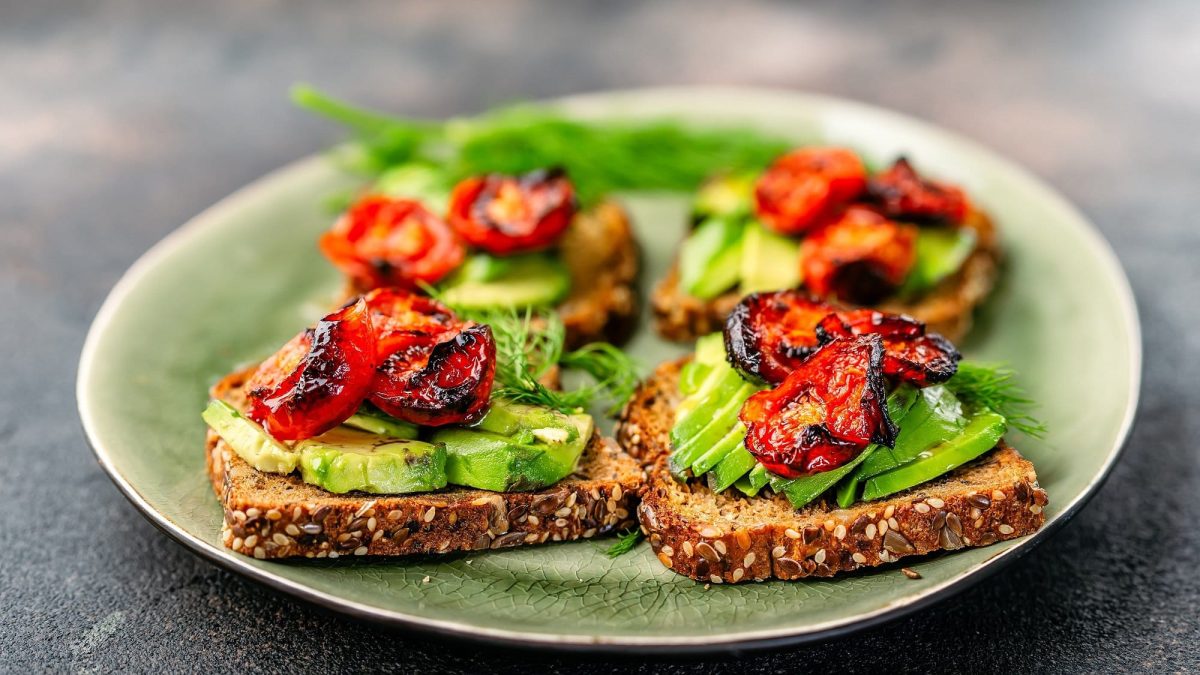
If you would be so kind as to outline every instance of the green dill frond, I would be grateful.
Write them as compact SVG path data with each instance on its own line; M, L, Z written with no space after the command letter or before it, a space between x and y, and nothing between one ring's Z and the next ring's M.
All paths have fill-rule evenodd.
M985 364L964 362L959 364L957 373L945 384L965 405L976 407L986 407L1004 416L1010 426L1032 437L1043 438L1047 430L1045 424L1030 414L1029 409L1035 405L1014 380L1015 372L1002 364Z
M617 540L606 551L606 555L614 558L624 554L630 551L639 543L643 536L640 530L635 528L620 534Z
M706 178L719 171L760 170L794 144L789 141L744 128L701 128L671 119L583 121L570 118L550 107L526 105L504 108L471 118L434 121L399 118L347 104L303 84L293 88L292 98L298 106L346 126L355 136L359 152L353 168L374 176L392 167L410 162L443 166L452 180L488 172L516 174L553 166L564 168L576 186L580 200L586 207L609 193L625 190L663 190L692 191Z

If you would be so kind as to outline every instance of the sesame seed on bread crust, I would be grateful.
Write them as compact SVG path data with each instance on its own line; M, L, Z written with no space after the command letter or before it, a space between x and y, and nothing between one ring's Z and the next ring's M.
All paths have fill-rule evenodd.
M306 483L297 476L260 472L244 461L210 430L206 442L206 467L215 492L224 510L222 541L226 547L257 558L336 557L347 555L390 556L504 548L519 545L590 538L632 527L637 496L644 482L644 470L611 440L596 435L585 451L575 474L548 488L534 492L501 493L453 487L415 495L335 494ZM243 385L253 370L230 374L213 388L212 395L244 410Z
M984 212L976 210L971 212L961 226L975 231L977 237L976 246L959 271L913 301L888 300L876 307L887 312L905 314L925 322L929 330L940 333L952 341L961 340L971 328L973 311L990 293L997 277L1001 255L998 238L994 225ZM725 319L742 296L735 290L706 301L689 296L679 289L678 265L674 264L650 296L656 329L662 337L675 341L688 341L723 328Z
M857 503L844 510L824 498L796 511L784 497L766 492L750 499L733 490L715 494L701 481L679 482L671 476L666 466L674 407L680 399L677 386L682 360L664 363L637 393L624 412L616 436L629 453L650 467L637 516L661 563L677 572L709 584L821 576L893 562L908 556L988 544L1029 534L1042 527L1047 496L1038 484L1032 464L1003 442L984 456L940 478L885 499Z

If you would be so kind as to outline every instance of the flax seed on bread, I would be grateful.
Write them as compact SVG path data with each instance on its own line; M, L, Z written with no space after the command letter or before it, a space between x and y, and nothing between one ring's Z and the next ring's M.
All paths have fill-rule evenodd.
M634 396L622 415L616 438L628 452L650 468L637 517L660 561L675 571L703 582L716 583L823 576L893 562L907 556L988 544L1029 534L1042 526L1046 494L1039 485L1032 465L1003 441L995 450L943 477L882 500L857 503L844 510L823 499L796 511L784 497L765 493L750 499L733 490L714 494L701 480L682 483L671 477L665 462L670 451L669 433L679 399L678 376L686 358L661 365Z
M390 556L504 548L518 545L589 538L633 526L636 499L644 480L643 469L610 440L595 436L586 450L575 474L546 489L535 492L503 493L457 488L412 495L334 494L304 482L297 476L259 472L243 460L210 430L206 446L206 465L212 485L224 512L222 542L230 549L259 558L334 557L349 555ZM212 395L244 411L243 385L253 370L231 374L214 386Z
M912 301L888 300L877 307L886 312L906 314L925 322L930 330L940 333L952 341L961 340L971 328L973 311L990 293L998 273L1001 253L994 225L985 213L977 210L971 212L961 226L976 232L976 246L959 271L919 298ZM736 289L707 301L691 297L680 290L677 264L673 266L655 288L651 298L656 329L664 338L676 341L687 341L722 329L726 317L741 298Z

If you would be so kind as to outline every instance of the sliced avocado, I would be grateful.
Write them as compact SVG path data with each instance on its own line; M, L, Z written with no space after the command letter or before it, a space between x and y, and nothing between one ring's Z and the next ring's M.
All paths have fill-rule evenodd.
M238 410L224 401L212 400L202 414L204 420L238 456L260 471L285 474L293 472L297 467L300 458L298 454L272 437L258 424L242 415Z
M707 423L703 416L722 406L745 382L732 367L722 364L713 367L702 381L694 394L686 397L675 407L675 422L670 435L673 447L686 440Z
M721 492L743 478L757 465L757 461L745 447L744 443L739 445L726 455L707 475L708 485L715 492Z
M441 298L450 305L468 309L547 307L558 303L570 292L571 280L569 273L561 260L547 253L532 253L508 257L501 263L487 262L461 266L440 286Z
M770 480L771 473L761 463L756 465L747 475L750 483L756 492L767 486Z
M753 194L756 177L754 174L734 174L715 176L705 181L698 190L693 203L693 217L702 218L712 216L747 216L753 211Z
M705 453L712 449L718 442L725 438L738 422L738 415L744 402L757 391L756 386L744 382L741 387L726 398L719 407L709 412L707 408L695 411L691 416L691 421L685 418L677 428L685 426L692 429L699 425L699 429L689 436L683 436L680 445L673 445L672 457L681 465L690 467ZM744 429L740 435L744 438Z
M943 385L934 385L920 390L916 400L899 426L900 430L893 448L883 448L864 463L859 473L860 479L889 471L915 459L919 454L938 444L958 436L966 423L961 404L951 391Z
M782 492L788 499L794 508L799 509L811 502L827 491L852 472L875 452L880 447L873 444L867 446L860 454L849 462L834 469L786 481L776 488L777 492ZM773 487L777 486L772 482Z
M901 296L911 298L927 291L958 271L975 248L977 237L973 230L962 228L957 229L924 227L920 229L917 236L915 262L899 291Z
M685 397L694 394L698 391L704 380L712 370L712 366L700 362L696 360L692 360L683 365L680 371L679 384L679 390Z
M447 454L442 445L413 440L394 440L370 433L339 427L314 438L301 441L296 444L303 480L337 494L355 491L382 494L398 494L429 491L443 488L447 482L446 466Z
M759 222L753 221L747 224L743 238L739 294L746 295L754 292L787 289L798 287L801 281L800 241L772 232Z
M741 266L742 237L745 226L744 221L722 217L712 217L700 223L683 242L679 255L680 287L685 294L704 300L714 298L737 284Z
M368 404L364 404L358 411L343 423L342 425L395 439L416 439L418 435L418 426L395 418Z
M380 175L373 188L378 192L394 197L408 198L420 200L433 213L445 213L448 204L450 191L443 173L432 167L418 164L405 164L387 170Z
M728 454L741 445L745 437L746 428L739 420L730 428L728 432L701 454L691 465L693 476L699 477L707 473L722 461Z
M494 256L484 253L476 253L469 256L460 267L456 269L453 278L461 282L491 282L502 278L512 270L512 258Z
M762 486L755 487L750 480L749 474L745 474L734 483L733 487L739 491L744 495L748 497L755 497L761 489Z
M696 346L693 361L709 365L726 364L726 356L723 333L715 332L701 337L696 340Z
M500 492L537 490L555 483L572 473L593 432L594 423L590 415L572 415L568 417L575 426L575 439L559 442L552 438L548 441L535 437L531 443L514 437L477 429L457 428L440 429L432 435L434 440L445 444L447 452L447 475L450 483Z
M575 441L578 435L578 426L570 416L548 407L522 404L498 398L492 400L487 413L473 427L479 430L512 437L527 429L535 438L539 432L560 431L566 434L565 441Z
M900 467L868 479L863 490L863 500L873 500L911 488L934 479L980 456L995 447L1008 428L1005 417L991 411L985 411L974 416L959 435L929 450L916 459Z

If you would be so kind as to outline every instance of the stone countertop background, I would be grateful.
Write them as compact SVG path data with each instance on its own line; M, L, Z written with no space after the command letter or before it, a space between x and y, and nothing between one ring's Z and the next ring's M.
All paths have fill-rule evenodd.
M779 651L673 662L673 670L749 673L787 670L936 671L950 669L1041 671L1187 670L1200 668L1200 501L1200 415L1200 314L1184 300L1200 296L1196 215L1200 193L1200 4L1191 1L1118 3L1081 0L1054 3L858 2L800 5L764 2L556 3L331 3L216 0L204 3L0 1L0 306L7 323L0 335L0 450L8 466L0 491L0 670L174 671L420 670L425 672L667 670L667 660L588 659L457 645L423 636L393 633L299 604L202 562L140 518L97 466L78 429L73 384L82 337L108 289L141 252L205 207L278 166L326 147L339 138L338 130L289 106L288 85L303 79L360 102L421 117L468 113L511 100L655 84L747 84L825 92L897 109L970 136L1034 170L1082 208L1113 243L1133 282L1145 331L1146 364L1140 418L1126 454L1098 496L1060 534L985 583L910 617L834 642Z

